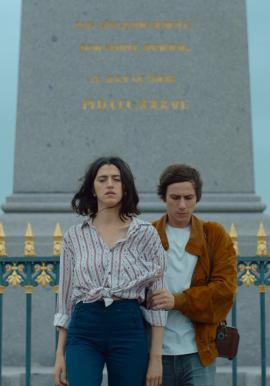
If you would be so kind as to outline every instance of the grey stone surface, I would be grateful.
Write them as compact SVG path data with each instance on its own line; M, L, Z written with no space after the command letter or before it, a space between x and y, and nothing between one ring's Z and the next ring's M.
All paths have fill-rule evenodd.
M165 206L156 198L155 191L160 171L167 165L174 162L191 163L201 171L204 182L204 195L197 212L203 218L221 222L228 230L232 222L238 227L240 255L254 255L256 248L256 234L260 221L264 221L267 233L270 234L270 217L263 214L264 205L254 191L254 185L247 52L245 1L185 0L160 1L153 6L153 0L117 0L112 3L102 0L77 0L39 1L29 0L22 3L22 25L14 181L13 193L3 205L4 214L0 216L6 230L8 255L23 255L23 237L27 223L32 222L38 255L52 255L52 235L56 222L60 222L63 231L81 219L70 212L69 202L88 163L96 157L105 154L118 154L128 161L135 175L140 197L142 217L150 221L160 216ZM52 323L55 299L51 289L36 289L33 296L33 363L51 367L53 362L54 334ZM25 296L21 289L9 289L4 296L4 343L3 360L6 365L20 365L24 363ZM259 319L257 290L240 289L238 323L242 331L239 353L239 365L259 365ZM187 20L192 22L191 28L171 29L99 28L104 20L120 22L146 22ZM83 110L83 99L102 100L125 98L133 101L134 108L123 110ZM187 111L151 109L142 110L138 107L139 100L185 100L189 103ZM80 44L137 44L140 49L136 52L120 52L105 50L101 52L84 52L80 50ZM190 52L145 52L143 46L149 44L186 44ZM150 76L171 74L176 76L176 83L151 83ZM108 83L108 76L129 75L127 83ZM74 28L76 22L95 22L95 27L91 29ZM145 82L138 83L132 78L136 75L144 75ZM101 83L92 82L95 75L101 75ZM267 317L269 321L269 297L267 297ZM266 341L269 348L269 327Z
M53 375L53 367L37 366L33 366L31 374L31 386L54 386ZM25 386L25 370L23 367L13 366L3 367L3 381L2 386ZM101 386L107 386L107 376L106 369L104 369L103 376L103 381Z
M169 163L183 161L199 168L204 176L206 192L231 193L254 193L250 113L245 4L244 0L229 0L225 2L209 0L200 3L196 0L183 0L161 1L153 6L152 0L118 0L110 4L106 1L66 0L40 2L31 0L23 3L19 87L15 163L14 192L72 192L89 161L102 154L118 154L129 162L136 175L138 187L141 192L152 193L161 169ZM110 100L114 98L125 98L137 101L142 99L159 100L186 99L189 106L187 111L132 110L128 111L83 111L82 102L85 98ZM123 22L146 21L188 20L192 22L191 28L161 29L104 29L98 27L103 20ZM93 84L87 80L96 75L104 77L118 75L135 75L172 74L176 76L176 83L170 84L149 82L105 83ZM80 44L139 44L139 52L80 52ZM186 44L190 52L144 52L143 45L150 44ZM73 26L78 22L94 22L96 26L92 29L77 29Z
M256 367L238 367L238 386L261 386L260 368ZM46 367L34 366L33 368L31 381L33 386L53 386L54 384L52 375L53 373L53 367ZM24 369L19 367L9 367L3 369L3 386L25 386L24 373ZM231 386L232 382L231 367L227 366L226 367L219 366L217 369L216 382L216 386ZM107 375L105 370L103 374L103 381L101 386L107 386ZM270 380L270 367L267 370L267 385Z

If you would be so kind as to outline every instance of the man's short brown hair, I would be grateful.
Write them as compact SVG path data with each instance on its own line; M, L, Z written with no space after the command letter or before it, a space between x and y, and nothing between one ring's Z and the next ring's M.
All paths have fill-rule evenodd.
M180 182L191 182L194 188L196 195L196 199L197 203L201 198L202 186L202 182L199 171L194 168L188 165L184 164L174 164L167 167L161 174L157 192L161 199L165 201L166 197L167 187L172 184Z

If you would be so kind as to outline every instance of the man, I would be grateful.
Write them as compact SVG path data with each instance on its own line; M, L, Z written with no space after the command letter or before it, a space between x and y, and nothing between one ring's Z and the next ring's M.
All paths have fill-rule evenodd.
M166 203L167 213L163 217L153 223L159 234L164 248L167 252L168 266L166 275L167 289L154 290L149 306L154 309L169 309L167 325L164 330L163 357L163 381L162 386L215 386L215 361L217 354L215 343L216 331L219 322L225 319L232 305L237 288L236 255L230 238L221 225L213 222L206 222L193 215L196 204L201 198L202 183L199 172L192 167L182 164L168 166L161 175L158 190L159 197Z

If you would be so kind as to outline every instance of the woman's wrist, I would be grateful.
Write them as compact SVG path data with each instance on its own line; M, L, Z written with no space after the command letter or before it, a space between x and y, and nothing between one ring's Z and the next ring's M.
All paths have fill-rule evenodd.
M64 349L60 348L62 349L57 349L56 354L56 356L64 356L65 352L64 354Z
M162 354L158 353L150 353L149 358L151 360L161 360L162 358Z

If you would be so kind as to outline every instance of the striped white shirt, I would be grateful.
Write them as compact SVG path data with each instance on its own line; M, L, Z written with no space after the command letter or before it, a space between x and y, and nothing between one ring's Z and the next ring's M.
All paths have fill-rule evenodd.
M87 220L80 224L71 227L64 235L60 260L60 269L59 292L57 310L54 319L54 325L67 328L70 321L72 311L75 304L81 301L86 302L93 302L104 299L106 306L112 303L112 296L128 299L137 299L140 304L145 300L145 289L164 288L165 254L157 232L151 224L134 217L130 224L126 238L116 242L113 248L108 247L98 233L91 220ZM152 326L165 326L167 313L163 310L156 311L140 306L144 317Z

